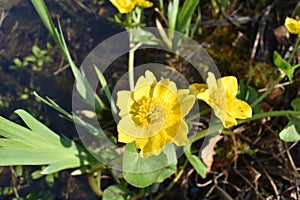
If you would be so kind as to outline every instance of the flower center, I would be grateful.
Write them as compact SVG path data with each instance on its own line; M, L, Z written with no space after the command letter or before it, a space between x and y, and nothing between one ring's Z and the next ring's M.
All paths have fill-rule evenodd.
M149 112L150 122L151 125L154 125L162 127L165 123L167 116L166 117L166 112L164 107L158 104L153 104Z
M143 127L147 127L150 129L154 128L158 131L157 129L161 129L163 128L166 121L167 116L166 109L164 106L159 103L159 101L153 98L145 98L143 97L137 101L133 104L130 110L131 117L134 122L139 126Z
M130 112L132 120L139 126L141 126L143 127L148 125L150 121L149 112L152 103L151 100L143 97L144 98L142 98L135 102L133 104L131 107Z

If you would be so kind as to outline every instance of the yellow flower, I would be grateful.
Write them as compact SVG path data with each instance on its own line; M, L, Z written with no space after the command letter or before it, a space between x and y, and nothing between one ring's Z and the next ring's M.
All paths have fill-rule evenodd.
M285 25L289 32L293 34L300 34L300 20L296 20L292 18L286 17L285 21Z
M237 125L236 117L237 118L243 119L252 117L252 109L250 105L243 101L236 98L238 90L238 85L236 77L232 76L227 76L217 80L212 72L208 72L207 84L193 84L190 86L191 90L195 93L197 98L204 101L213 108L215 114L222 122L224 127L227 128Z
M188 93L191 92L187 89L177 89L176 84L168 79L163 79L158 82L152 72L146 70L145 76L141 76L136 83L134 91L119 91L117 94L117 106L119 107L120 111L119 115L121 118L117 127L118 131L118 141L124 143L130 143L135 142L136 149L140 149L140 157L147 158L152 155L159 155L165 146L173 141L178 146L188 145L189 141L187 137L188 129L187 125L183 118L187 115L193 106L195 101L195 96Z
M145 0L110 0L110 1L118 10L122 14L131 12L134 8L136 6L142 7L144 8L148 8L153 6L153 3L149 1Z
M147 8L154 6L153 5L153 3L149 1L145 0L136 0L136 5L140 7Z

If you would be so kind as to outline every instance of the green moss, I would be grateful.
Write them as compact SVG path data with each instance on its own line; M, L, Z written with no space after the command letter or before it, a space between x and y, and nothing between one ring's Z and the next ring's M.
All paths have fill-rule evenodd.
M253 69L254 71L254 76L251 81L251 84L257 88L262 88L272 84L273 81L277 79L277 78L280 74L277 68L276 68L270 63L260 62L256 62Z

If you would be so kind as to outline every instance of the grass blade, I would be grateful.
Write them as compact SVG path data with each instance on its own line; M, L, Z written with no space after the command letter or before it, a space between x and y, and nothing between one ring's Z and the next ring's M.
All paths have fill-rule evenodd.
M176 26L176 30L183 33L187 33L188 34L190 28L189 26L191 22L192 16L193 15L195 10L198 5L200 0L186 0L183 5L179 12L178 17L177 23Z
M115 102L113 98L112 97L111 93L107 84L107 82L104 76L101 72L96 65L93 65L94 69L95 70L101 85L111 106L111 109L114 114L117 114L117 110Z
M70 65L71 69L76 81L76 88L79 93L84 100L92 106L96 106L97 110L98 111L102 112L103 109L107 109L102 101L93 90L84 75L80 73L80 72L75 64L72 59L66 44L62 30L62 29L58 20L59 32L57 29L54 25L53 21L51 17L44 1L45 0L31 0L32 3L37 12L45 26L52 36L54 40L59 47L64 56Z

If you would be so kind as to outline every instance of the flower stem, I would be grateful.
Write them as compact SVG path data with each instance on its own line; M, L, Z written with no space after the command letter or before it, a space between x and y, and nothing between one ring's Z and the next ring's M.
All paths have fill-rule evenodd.
M254 101L251 105L252 108L262 101L274 88L283 78L282 76L279 76L267 90L260 96L259 97L259 98Z
M211 112L211 108L207 108L209 109L206 109L198 113L193 115L186 119L187 122L191 122L193 120L198 118L202 115L203 115L207 114Z
M293 60L292 59L294 56L297 50L299 44L300 38L300 34L299 34L296 40L296 42L292 52L287 62L289 63Z
M256 114L251 117L252 118L246 119L238 120L238 125L252 121L268 117L279 117L277 116L293 117L300 118L300 111L282 110L284 111L276 111L261 113ZM207 128L196 133L195 137L194 137L192 142L196 142L196 141L208 136L207 133L208 128ZM218 123L217 125L209 127L209 128L213 130L216 129L217 132L219 130ZM216 133L215 131L211 131L211 135ZM227 131L225 134L228 133Z
M104 194L103 193L101 189L101 173L104 168L103 165L98 165L100 166L97 166L91 169L87 174L88 182L93 192L99 197L100 197ZM97 172L97 176L95 180L94 176L94 173Z
M132 38L133 40L132 30L130 27L129 32L129 46L130 48L128 62L128 66L129 82L129 86L131 91L135 90L134 89L134 54L135 50L131 47L133 47Z
M179 180L183 173L186 166L187 166L188 162L188 160L185 160L185 161L182 167L176 176L172 181L168 187L167 186L167 191L170 191L177 181Z
M166 191L170 191L175 184L180 178L183 174L184 170L188 163L188 159L187 161L186 159L182 167L178 173L172 181L168 186L166 189ZM160 199L164 196L166 192L163 192L159 194L155 199L155 200L159 200Z
M259 113L252 116L251 118L247 119L238 120L238 125L241 124L252 121L268 117L273 117L286 116L284 117L296 116L297 118L300 117L300 111L282 110L284 111L274 111L262 113Z

